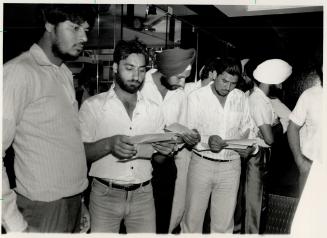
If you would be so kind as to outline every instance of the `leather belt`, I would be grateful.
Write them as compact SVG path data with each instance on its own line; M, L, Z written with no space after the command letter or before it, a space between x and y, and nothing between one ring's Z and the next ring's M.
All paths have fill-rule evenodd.
M128 191L133 191L139 188L147 185L150 184L151 180L149 180L145 182L137 184L127 185L123 185L112 183L103 179L95 177L93 178L95 179L101 183L109 187L123 190Z
M194 151L193 150L194 154L195 154L200 157L207 160L215 162L229 162L234 160L227 160L215 159L204 156Z

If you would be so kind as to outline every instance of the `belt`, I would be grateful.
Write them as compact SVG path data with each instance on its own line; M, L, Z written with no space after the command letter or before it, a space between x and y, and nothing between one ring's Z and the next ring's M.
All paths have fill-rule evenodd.
M207 160L215 162L229 162L234 160L227 160L215 159L204 156L194 151L193 150L194 154L195 154L200 157Z
M139 188L147 185L150 184L151 180L149 180L145 182L137 184L127 185L121 185L113 183L110 182L100 178L95 178L96 180L105 185L109 187L110 187L127 191L133 191Z

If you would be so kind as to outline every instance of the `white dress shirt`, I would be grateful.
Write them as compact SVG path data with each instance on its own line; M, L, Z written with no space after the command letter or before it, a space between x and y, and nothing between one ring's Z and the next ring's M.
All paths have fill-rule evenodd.
M116 135L125 135L130 136L146 134L163 132L164 125L164 121L162 113L159 107L152 102L147 100L138 92L136 106L131 120L123 104L116 95L113 86L108 92L102 93L87 99L82 105L79 114L83 142L94 142L104 138L110 137ZM150 160L142 159L135 159L128 162L122 162L117 158L110 153L92 164L89 174L91 176L112 180L119 184L142 183L152 178L152 166Z
M223 139L241 139L249 130L249 139L256 138L257 130L252 119L250 114L248 100L243 92L237 89L232 90L227 96L224 108L212 91L211 84L206 86L194 91L188 96L187 117L187 126L190 128L196 128L199 132L201 136L201 142L208 143L208 140L211 135L218 135ZM215 159L226 160L231 160L240 158L239 154L232 150L224 149L218 153L213 153L210 151L205 151L199 152L204 156Z
M186 95L183 89L179 88L175 90L168 90L164 98L162 96L153 80L152 74L156 72L156 69L150 69L146 74L144 84L141 90L141 94L147 99L157 104L161 109L164 115L166 125L169 125L173 123L178 122L185 125L183 116L183 111L186 107Z
M321 160L321 144L322 136L321 132L322 128L322 108L323 90L320 84L305 90L302 94L298 100L296 105L289 117L294 123L301 127L300 132L300 145L303 155L314 161Z

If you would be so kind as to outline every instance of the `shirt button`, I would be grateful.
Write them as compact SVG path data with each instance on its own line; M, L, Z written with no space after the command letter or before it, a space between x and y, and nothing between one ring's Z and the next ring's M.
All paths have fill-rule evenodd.
M132 130L132 127L128 128L131 130Z
M135 168L133 167L132 165L131 169Z

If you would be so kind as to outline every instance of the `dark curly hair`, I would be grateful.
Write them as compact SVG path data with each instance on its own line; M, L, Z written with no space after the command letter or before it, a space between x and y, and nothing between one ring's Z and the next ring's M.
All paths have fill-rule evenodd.
M144 44L140 41L137 39L136 39L128 41L120 40L117 44L114 51L113 60L115 63L119 64L120 61L126 59L129 55L134 53L137 54L142 54L145 56L146 64L148 64L149 57L148 56L148 51L145 44Z
M89 25L91 29L94 25L96 14L95 6L90 4L41 4L38 6L38 10L39 24L45 25L44 23L48 22L54 25L68 20L79 25L86 21Z

